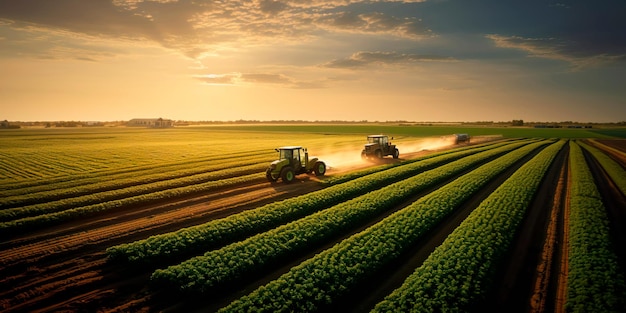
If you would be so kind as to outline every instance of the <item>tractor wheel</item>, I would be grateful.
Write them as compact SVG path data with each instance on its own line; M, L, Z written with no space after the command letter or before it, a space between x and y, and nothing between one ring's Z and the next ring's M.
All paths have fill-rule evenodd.
M286 167L281 170L281 177L284 183L291 183L295 179L295 175L293 169L290 167Z
M316 176L322 176L325 174L326 170L326 166L324 162L318 161L320 162L316 162L314 168L314 172Z
M397 149L395 149L393 153L393 157L394 159L398 159L399 157L399 150Z
M376 157L379 159L382 159L383 158L382 151L380 150L376 150L375 155L376 153Z
M277 178L274 178L271 173L271 169L269 167L266 171L266 177L268 180L268 181L272 182L276 182Z

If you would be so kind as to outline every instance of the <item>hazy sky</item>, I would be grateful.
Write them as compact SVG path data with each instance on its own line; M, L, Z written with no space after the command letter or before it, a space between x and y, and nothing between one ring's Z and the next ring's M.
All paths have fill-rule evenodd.
M423 1L298 0L292 1L240 0L0 0L0 120L21 121L68 120L103 121L158 117L180 120L278 120L282 119L372 121L509 121L516 118L528 121L568 121L617 122L626 120L626 0L578 1L433 0Z

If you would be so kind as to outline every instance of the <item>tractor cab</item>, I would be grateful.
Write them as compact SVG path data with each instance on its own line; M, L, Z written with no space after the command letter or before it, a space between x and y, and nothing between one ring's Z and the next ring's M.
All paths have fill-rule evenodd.
M293 168L296 173L302 166L306 166L307 160L308 155L306 155L306 150L299 146L287 146L285 147L281 147L275 150L279 153L279 162L285 160L287 161L289 165Z
M387 145L389 141L388 140L388 136L382 135L371 135L367 137L368 144L381 145Z

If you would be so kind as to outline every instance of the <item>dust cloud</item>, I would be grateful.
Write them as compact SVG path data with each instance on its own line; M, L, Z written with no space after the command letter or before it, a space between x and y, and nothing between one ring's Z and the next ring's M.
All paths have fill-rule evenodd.
M341 172L381 164L375 160L365 160L361 158L361 152L363 149L365 142L362 144L355 144L339 148L331 147L327 147L324 149L317 150L311 155L317 157L326 163L327 167L335 172L337 171ZM397 141L390 140L393 145L395 143L400 152L400 160L404 159L412 154L424 151L431 151L448 148L455 146L455 136L444 136L442 137L412 138ZM383 160L390 162L394 160L389 156Z
M369 160L361 158L361 152L366 142L359 144L343 145L339 147L329 146L325 148L317 150L312 155L325 162L328 168L333 170L334 173L348 171L367 167L378 164L395 162L412 158L435 151L454 148L469 144L469 142L456 144L456 135L448 135L439 137L428 137L416 138L407 137L395 140L391 139L390 142L396 145L400 152L399 160L395 160L388 156L381 160L371 159ZM502 135L488 135L484 136L472 136L470 140L473 144L502 139Z
M401 157L403 153L414 153L424 151L441 150L439 149L449 148L455 145L456 138L453 134L449 136L420 138L411 141L403 142L397 144Z
M331 147L328 147L317 152L314 154L322 161L324 161L329 169L340 170L342 171L347 170L364 167L371 165L372 163L362 159L361 154L364 145L355 145L345 146L340 149L335 149Z

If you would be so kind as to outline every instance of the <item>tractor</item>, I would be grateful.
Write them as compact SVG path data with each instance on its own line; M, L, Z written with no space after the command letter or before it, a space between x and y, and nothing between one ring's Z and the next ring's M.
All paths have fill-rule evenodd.
M384 135L370 135L367 137L368 143L364 147L361 153L361 158L368 159L374 157L380 159L386 156L391 155L396 160L399 156L399 151L396 146L391 144L389 141L388 136Z
M464 134L454 134L455 142L455 144L465 143L469 143L470 141L470 137L468 134L462 133Z
M315 157L310 159L306 148L302 148L301 146L286 146L275 149L279 154L279 159L272 162L266 171L266 177L271 182L275 182L280 178L285 183L290 183L294 181L296 175L306 173L310 174L313 173L317 176L323 176L326 171L326 166L324 162Z

